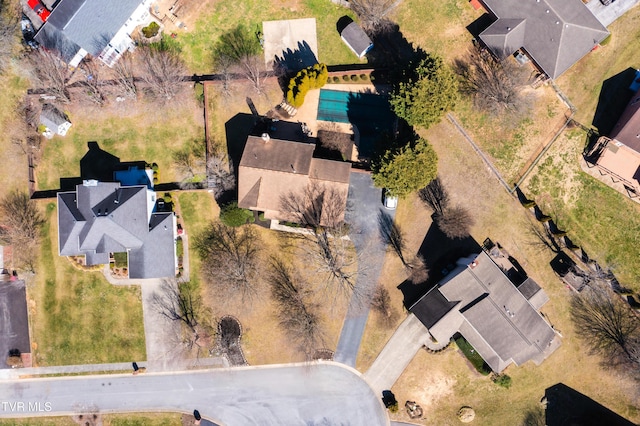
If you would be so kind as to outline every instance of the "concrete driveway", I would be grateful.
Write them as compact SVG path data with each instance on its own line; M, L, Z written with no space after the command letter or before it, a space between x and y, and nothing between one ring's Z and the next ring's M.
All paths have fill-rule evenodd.
M357 355L369 312L370 299L376 286L383 266L386 247L381 241L378 224L378 214L382 206L382 190L374 186L370 174L352 171L350 178L347 213L344 220L351 226L349 235L359 255L358 272L354 293L350 302L334 357L335 361L354 367L356 362ZM384 209L392 218L396 211Z
M420 349L430 341L429 333L426 328L414 314L410 313L400 326L396 330L367 372L363 376L373 389L379 394L384 390L390 389L400 376Z
M28 379L0 382L0 418L67 415L95 410L102 412L133 412L172 411L190 413L196 408L203 417L225 426L264 425L319 425L385 426L390 424L386 411L380 400L356 370L331 362L315 362L310 364L302 364L210 370L202 372L148 373L140 375L89 376L37 379Z
M606 6L602 4L599 0L592 0L585 5L590 9L594 16L606 27L607 27L629 10L640 2L640 0L616 0L612 3Z

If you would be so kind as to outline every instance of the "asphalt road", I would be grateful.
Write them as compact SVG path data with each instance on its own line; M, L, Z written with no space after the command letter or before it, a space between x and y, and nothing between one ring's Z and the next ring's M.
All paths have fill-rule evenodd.
M25 379L0 382L0 418L66 415L85 412L130 412L173 411L191 413L196 408L204 418L225 426L246 425L283 425L330 426L337 425L388 426L390 422L380 399L355 370L333 362L315 362L311 364L301 364L223 369L193 372L167 373L147 373L139 375L80 376L38 379Z

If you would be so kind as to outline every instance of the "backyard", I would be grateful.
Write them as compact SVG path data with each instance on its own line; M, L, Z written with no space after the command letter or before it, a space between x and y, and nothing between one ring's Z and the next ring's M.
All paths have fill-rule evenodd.
M44 366L95 363L125 362L146 359L140 289L135 286L115 286L108 283L98 270L84 271L66 258L57 255L57 237L56 207L54 203L41 203L41 207L46 210L47 221L42 232L41 255L36 266L37 274L29 282L27 290L35 365Z
M87 143L95 140L100 148L120 158L121 161L144 161L150 163L157 163L159 167L159 182L174 182L177 177L174 169L172 153L196 141L202 141L204 135L202 112L196 105L191 90L186 88L183 98L164 106L145 100L140 100L135 104L124 106L120 104L107 106L103 108L71 107L68 112L73 124L67 136L60 137L44 142L41 157L36 166L37 190L59 189L61 177L76 177L80 175L80 160L88 151Z

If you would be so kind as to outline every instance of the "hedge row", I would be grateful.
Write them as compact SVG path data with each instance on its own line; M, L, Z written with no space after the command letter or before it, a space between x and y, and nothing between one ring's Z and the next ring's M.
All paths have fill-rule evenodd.
M308 91L314 89L318 89L322 87L326 84L328 77L328 72L325 64L316 64L298 72L289 82L286 98L288 103L297 109L304 103L304 99Z

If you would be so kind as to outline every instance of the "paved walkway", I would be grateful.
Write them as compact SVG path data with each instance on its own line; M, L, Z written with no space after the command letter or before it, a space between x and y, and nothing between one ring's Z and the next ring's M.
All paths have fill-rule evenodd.
M394 333L369 369L364 375L364 377L377 394L381 395L383 390L389 390L397 380L417 353L422 347L430 342L430 339L428 331L415 315L410 313L407 317Z
M348 209L346 213L346 222L350 224L350 231L349 235L359 255L358 270L355 287L348 309L334 357L335 361L354 367L370 309L370 299L375 289L383 266L386 247L380 237L378 225L378 214L382 206L382 190L374 187L370 174L359 172L351 172L348 200ZM393 217L396 211L384 210Z

